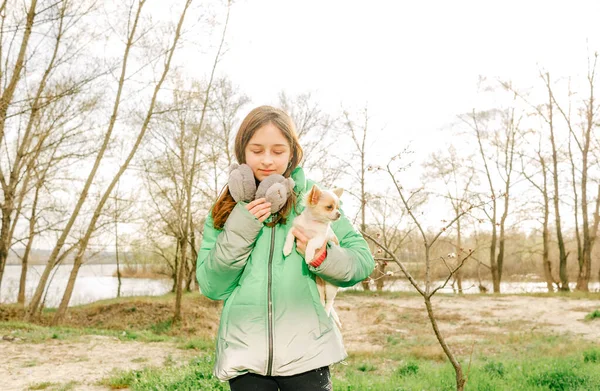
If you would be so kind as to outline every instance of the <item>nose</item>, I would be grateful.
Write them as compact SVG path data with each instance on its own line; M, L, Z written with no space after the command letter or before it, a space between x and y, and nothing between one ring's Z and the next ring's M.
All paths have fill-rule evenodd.
M336 217L335 218L336 220L340 218L341 217L341 213L338 211L336 211L336 215L335 215Z
M266 166L271 165L273 163L273 159L271 155L269 153L265 153L263 158L262 163Z

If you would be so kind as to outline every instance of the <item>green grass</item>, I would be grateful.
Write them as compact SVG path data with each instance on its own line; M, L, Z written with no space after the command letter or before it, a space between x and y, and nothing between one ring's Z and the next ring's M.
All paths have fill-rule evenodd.
M46 382L39 382L41 383L36 383L31 385L26 389L28 390L45 390L57 384L58 383Z
M198 338L193 338L181 343L177 346L179 349L200 351L211 352L215 347L215 341L206 339Z
M560 358L545 358L537 360L518 360L509 358L491 361L477 360L471 364L466 390L489 391L581 391L600 390L600 365L584 362L579 355ZM333 369L333 386L336 391L387 391L391 390L414 391L450 391L456 389L454 369L448 364L425 361L409 361L404 363L398 363L394 372L377 374L373 372L365 373L352 367L336 365ZM469 363L462 363L466 372Z
M600 364L600 349L598 348L590 348L592 349L588 349L583 352L584 362L588 363L587 362Z
M39 382L41 383L36 383L29 386L26 390L37 390L60 391L68 391L75 390L75 387L80 383L74 382L70 382L62 384L50 382Z
M586 315L585 318L587 320L600 319L600 310L596 310Z
M118 371L114 373L108 378L101 381L100 385L111 387L113 389L128 388L134 391L153 391L157 390L166 391L193 391L197 390L216 391L222 391L229 390L228 384L221 382L211 374L214 363L211 355L206 355L195 358L185 365L179 366L166 364L158 368L152 367L134 371Z
M150 330L111 330L87 328L78 328L58 326L59 327L50 327L21 322L11 321L9 322L0 322L0 334L4 333L20 339L28 343L42 343L51 340L76 340L83 336L90 335L98 335L114 337L124 341L133 340L143 342L181 341L182 337L173 337L156 333Z

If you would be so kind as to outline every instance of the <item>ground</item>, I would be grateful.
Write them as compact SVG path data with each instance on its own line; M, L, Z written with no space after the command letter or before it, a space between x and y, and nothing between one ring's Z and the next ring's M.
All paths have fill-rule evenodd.
M0 390L26 390L32 386L47 382L64 385L73 382L73 390L105 390L109 388L97 385L98 380L104 378L114 369L139 369L149 366L159 366L167 361L186 362L198 352L182 349L172 342L150 342L124 341L114 336L86 335L65 340L51 339L35 343L12 338L9 330L3 327L0 331L4 338L0 342ZM551 334L573 334L592 341L600 341L600 320L584 321L586 315L600 308L600 302L596 299L584 298L577 299L560 297L504 296L485 295L464 297L441 296L434 299L434 310L437 314L441 331L460 354L467 354L471 351L490 349L476 344L480 336L498 335L499 340L503 335L520 332ZM390 338L422 338L432 341L430 349L424 349L422 345L414 348L421 350L422 357L445 359L436 343L420 296L405 296L342 294L336 300L337 311L343 325L342 331L347 350L351 353L371 352L383 349ZM207 322L208 336L215 332L216 316L212 316Z

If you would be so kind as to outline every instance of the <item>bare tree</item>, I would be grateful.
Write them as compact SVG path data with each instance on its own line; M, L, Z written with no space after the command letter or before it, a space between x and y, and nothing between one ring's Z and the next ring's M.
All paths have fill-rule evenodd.
M376 195L369 205L373 211L374 223L369 224L369 231L376 232L375 236L382 242L384 246L395 254L399 252L409 239L415 227L405 222L409 215L399 199L383 195ZM384 254L381 248L375 249L375 258L376 266L370 278L374 280L378 291L382 291L384 287L385 282L393 276L393 272L386 272L388 262L393 261L393 259ZM417 196L421 193L414 192L409 199L414 208L419 207L425 202L426 198Z
M585 104L585 120L580 139L573 134L581 153L582 162L581 171L581 209L583 229L583 243L582 256L579 262L579 272L577 280L576 290L588 292L591 274L592 252L595 240L599 219L597 210L594 215L594 220L590 224L588 206L589 202L588 195L588 184L590 149L592 141L594 138L594 131L597 126L597 120L598 106L595 100L594 92L595 82L595 74L598 57L597 51L593 56L593 64L588 64L588 69L587 80L589 88L589 96ZM600 184L596 197L596 205L600 196Z
M557 242L559 253L559 268L560 284L552 277L551 264L549 257L549 231L548 227L549 221L549 194L547 186L547 176L548 170L546 158L542 155L542 136L540 136L535 157L529 158L540 165L543 182L540 184L535 182L532 176L527 174L525 168L521 171L530 183L541 192L543 200L544 215L542 228L543 244L542 260L544 269L544 274L549 292L553 290L553 284L557 284L558 290L569 291L567 268L567 255L562 229L559 196L559 172L558 165L559 161L554 116L554 105L555 101L552 90L552 86L549 73L540 73L540 77L544 82L548 95L548 103L544 105L534 105L522 94L508 84L504 83L505 88L509 89L526 102L546 124L549 130L549 139L552 151L552 165L553 201ZM575 218L575 228L577 234L578 230L577 215ZM575 192L575 203L577 203L576 187L572 186ZM547 107L547 113L542 109Z
M465 262L473 253L471 249L458 254L461 259L455 267L450 267L443 256L438 258L432 258L431 253L432 247L439 238L445 232L466 214L471 212L474 208L483 206L485 205L471 205L444 225L437 233L432 236L426 233L421 223L413 212L413 208L405 194L405 190L400 184L397 178L397 171L391 168L391 163L397 158L393 158L387 165L386 170L394 184L401 199L407 211L421 235L424 251L425 281L421 284L417 281L393 252L382 243L366 232L362 231L363 234L386 252L398 265L404 274L418 293L424 298L426 310L435 335L439 343L455 371L456 385L458 391L463 391L467 380L465 376L461 365L448 345L439 329L431 299L439 290L445 287L457 270L463 266ZM432 269L432 263L435 259L439 259L448 269L448 273L447 277L443 283L437 286L433 285L431 269Z
M558 159L558 150L556 141L553 111L554 104L556 103L552 90L550 78L550 74L548 72L543 79L549 94L548 113L547 121L550 131L550 140L552 148L553 186L554 193L553 198L555 221L559 251L559 269L560 285L559 290L564 291L570 291L568 280L567 265L568 254L566 252L562 229L559 198L559 182ZM575 200L578 200L576 195Z
M121 250L126 239L123 234L119 231L119 224L129 224L133 223L138 219L135 215L134 204L135 200L120 190L120 181L118 181L114 193L110 198L114 202L106 206L106 210L104 211L106 218L111 220L111 225L115 228L111 233L114 238L117 281L117 297L121 297L122 282L121 261ZM107 226L107 230L111 230L112 229Z
M552 264L549 257L550 241L549 221L550 219L550 198L548 186L548 166L547 159L542 150L542 134L540 131L539 138L538 147L536 151L535 157L528 158L527 164L522 160L522 165L521 172L526 179L531 183L533 187L539 191L542 197L541 203L543 212L542 219L542 264L545 281L547 286L548 292L554 292L554 285L560 286L558 282L554 277L552 273ZM534 174L528 173L527 167L534 165L538 171L541 177L541 184L534 178Z
M484 211L491 225L490 266L494 292L500 294L500 286L504 257L505 233L505 224L508 213L508 193L510 188L513 169L513 162L515 151L515 141L517 130L513 109L501 112L495 110L477 113L473 111L467 118L459 117L474 130L489 187L489 197L491 201L491 215L485 208ZM495 176L490 169L491 159L484 145L485 138L491 138L490 146L496 151L495 162L496 168L504 183L504 191L497 195ZM495 132L482 129L481 125L495 119L499 113L502 119L502 128ZM504 197L504 209L499 220L498 218L499 206L497 201ZM500 226L500 233L496 230Z
M133 19L128 20L128 37L124 53L119 81L115 101L113 106L113 110L106 133L95 159L94 164L86 180L82 191L79 196L77 201L68 221L51 253L34 294L28 307L25 317L26 321L31 320L36 313L40 305L41 299L52 270L60 261L59 255L82 208L106 150L111 139L119 111L119 107L121 102L121 94L124 87L127 68L127 61L129 57L129 53L134 42L136 31L141 13L146 0L140 0ZM130 15L133 8L131 4L130 11Z
M476 171L472 164L468 163L474 161L474 156L466 156L458 153L455 147L452 145L448 148L447 153L441 152L432 154L429 159L424 165L426 170L424 177L425 181L434 181L440 178L444 184L444 192L442 196L447 199L450 203L454 212L455 217L459 215L467 208L471 205L473 196L471 186L476 184ZM461 219L457 219L456 224L455 254L460 253L463 246L462 239ZM455 275L459 293L463 293L462 280L462 270L458 269Z
M51 216L58 207L43 194L51 193L51 183L60 171L64 176L64 167L88 156L88 154L82 146L84 139L80 123L86 119L85 113L95 106L88 98L82 98L77 95L72 95L68 98L41 109L36 126L35 144L27 158L27 165L24 171L24 177L15 211L17 217L21 215L28 220L28 229L23 239L15 238L15 234L18 218L13 219L10 236L15 239L13 244L26 241L25 248L21 261L21 275L19 287L18 303L25 304L25 297L27 274L30 255L32 251L34 240L40 235L54 229L57 225L62 223L61 219L56 219ZM30 198L30 205L26 204L26 198Z
M331 159L332 154L331 145L335 145L335 138L338 132L333 126L334 122L330 115L323 110L310 92L299 94L295 96L289 96L282 90L279 95L279 104L281 108L290 114L296 126L298 137L303 149L304 155L302 165L305 170L310 173L310 176L326 187L333 187L336 182L340 180L343 170L344 163Z
M350 159L354 160L356 157L358 164L348 161L349 159L339 158L345 165L347 172L353 183L358 183L358 189L345 189L346 192L354 197L359 203L359 208L358 213L360 224L360 231L367 231L366 214L366 208L371 196L368 192L366 186L366 180L367 172L373 169L369 165L367 155L368 146L367 138L370 130L369 123L368 108L366 107L361 111L359 120L355 120L349 111L344 111L343 116L343 126L345 130L349 135L352 141L352 150ZM370 290L369 281L378 277L379 272L374 271L375 274L366 279L361 283L364 290Z
M183 245L181 249L181 259L177 282L176 301L173 323L181 322L182 285L184 280L184 273L185 269L182 265L186 264L187 254L188 247L194 248L196 243L190 243L188 238L189 232L192 222L192 207L193 179L195 176L196 163L199 153L198 147L200 139L200 132L196 132L194 136L194 147L192 151L192 158L190 167L184 167L184 172L190 172L186 176L187 182L185 183L186 189L185 221L183 227ZM204 124L205 117L208 106L209 98L215 73L225 38L228 24L231 7L231 1L228 1L227 13L220 44L215 57L209 81L207 86L201 115L199 123L199 129L201 130Z
M128 35L121 68L121 73L118 83L112 114L92 168L87 178L73 210L65 227L63 228L42 275L38 286L26 313L26 319L31 319L40 305L40 301L51 271L58 263L62 257L61 252L85 202L101 162L107 150L119 113L119 106L122 101L121 97L125 83L128 59L132 47L137 40L136 32L145 0L140 0L135 8L133 4L129 7L130 17L128 27ZM136 140L127 159L122 165L106 190L102 194L94 209L91 220L78 244L78 249L74 264L61 305L55 316L55 323L63 316L71 294L75 279L83 258L84 253L88 243L91 238L104 205L119 178L126 169L142 138L152 116L155 99L168 71L170 63L179 35L179 30L176 31L174 43L167 52L163 74L155 86L154 93L146 117ZM186 11L184 11L180 20L179 29ZM184 10L190 5L188 1Z
M11 241L11 223L15 215L15 204L18 198L18 185L21 179L23 169L27 167L27 162L25 158L29 151L33 142L34 124L37 118L50 74L54 69L64 30L66 6L66 0L54 6L60 8L55 41L52 55L34 94L31 104L29 117L23 134L19 131L16 148L12 161L8 160L8 167L0 167L0 181L3 196L1 208L2 212L2 221L0 233L0 285L1 283ZM8 83L3 90L0 99L0 140L5 144L7 130L6 125L8 110L13 107L13 99L25 65L27 52L35 18L40 14L36 12L37 0L32 0L26 13L26 21L17 57ZM6 10L7 0L0 5L0 13L2 17L2 26L6 17ZM0 30L0 51L4 45L1 44L4 40L4 27ZM10 58L10 53L0 53L2 57Z
M588 207L590 202L588 195L588 184L590 164L590 153L593 140L597 139L594 134L596 127L596 118L598 111L598 106L595 100L594 92L595 84L595 74L597 63L598 53L594 53L592 61L588 61L587 83L589 88L588 98L583 103L585 107L581 111L582 121L581 132L578 136L571 119L570 110L566 111L558 102L550 87L549 75L546 83L551 98L564 119L569 130L570 138L574 139L581 156L580 177L580 196L577 195L575 176L575 162L570 148L570 153L572 169L572 178L574 195L576 204L575 209L576 224L578 224L578 208L577 203L580 197L582 225L582 237L577 226L578 256L579 271L577 281L576 290L589 291L589 282L591 274L591 258L598 225L598 215L594 213L594 219L591 223ZM569 88L569 100L571 94ZM597 196L600 197L600 191Z
M95 208L93 217L88 226L82 241L79 246L74 261L73 268L71 272L63 298L53 319L52 323L56 324L61 321L65 314L72 294L78 272L83 260L84 255L91 237L96 228L96 224L107 201L111 193L136 153L148 128L150 122L154 113L154 109L159 91L168 74L181 32L186 13L191 3L191 0L186 0L183 10L180 15L179 19L172 43L167 53L162 74L155 86L153 94L142 125L140 129L134 144L131 148L127 157L105 191ZM140 0L140 9L145 0Z
M234 162L233 153L232 138L234 134L234 127L241 109L251 101L248 96L240 92L232 83L229 79L225 78L218 79L214 86L213 98L209 103L211 116L215 118L213 123L211 135L216 141L215 145L221 148L216 153L221 156L225 156L227 168Z

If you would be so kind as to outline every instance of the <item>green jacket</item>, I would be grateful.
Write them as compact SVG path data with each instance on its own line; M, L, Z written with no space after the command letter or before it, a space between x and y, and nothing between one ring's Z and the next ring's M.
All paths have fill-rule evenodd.
M343 213L341 218L331 225L341 245L328 244L327 257L317 269L307 265L302 256L294 250L288 257L283 257L283 247L286 235L296 214L292 212L285 224L271 228L258 221L241 203L233 209L222 230L214 229L212 216L207 217L197 264L197 277L202 294L213 300L224 300L216 347L215 376L224 381L248 372L270 376L289 376L338 362L347 357L340 332L332 319L327 316L321 303L315 281L315 274L340 287L350 287L369 276L375 265L367 244ZM301 200L314 182L307 181L300 167L291 174L296 184L294 190ZM298 214L304 206L298 204Z

